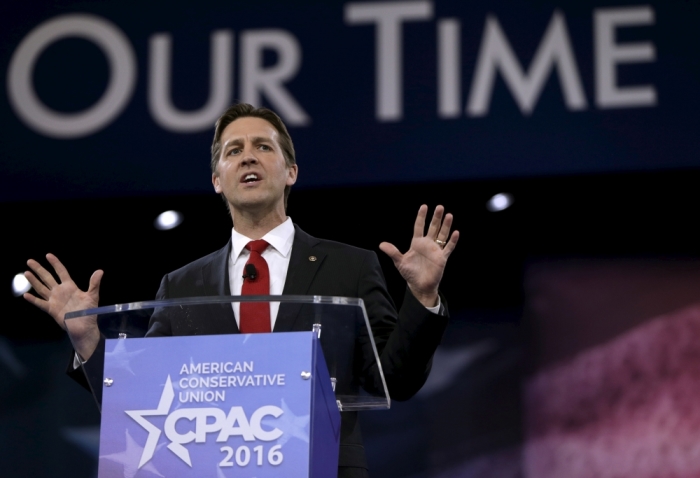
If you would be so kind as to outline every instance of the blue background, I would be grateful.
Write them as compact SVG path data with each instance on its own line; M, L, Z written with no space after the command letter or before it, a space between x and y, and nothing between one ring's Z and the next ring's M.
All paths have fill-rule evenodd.
M343 19L344 2L218 2L210 0L175 6L170 2L131 3L127 2L34 2L31 8L16 2L1 7L0 65L4 72L17 45L38 24L61 14L90 13L108 19L126 34L136 54L139 69L135 92L122 113L108 126L84 139L50 139L31 130L17 118L4 95L0 95L0 119L3 123L0 194L3 201L196 193L211 192L208 153L212 130L183 134L166 131L153 120L147 108L148 40L152 34L166 32L173 37L172 102L180 110L200 109L209 95L209 36L216 29L230 29L234 35L233 98L240 98L240 32L273 27L289 31L300 43L302 62L298 73L285 86L311 118L309 126L291 127L301 172L298 188L571 174L698 168L697 110L700 105L700 40L697 25L697 2L634 2L582 1L561 3L546 1L434 2L434 19L403 23L403 120L385 123L375 118L375 25L347 25ZM527 69L555 10L564 14L588 106L584 111L567 111L556 72L552 72L531 116L522 115L501 76L496 81L489 112L485 117L438 118L437 110L437 19L456 18L461 22L461 103L465 106L487 15L496 15L522 66ZM617 66L620 87L654 85L658 99L656 106L600 110L595 104L593 36L593 12L595 8L650 5L656 15L654 25L617 28L618 44L653 43L657 60ZM44 104L62 113L80 111L92 105L105 91L109 70L106 59L97 46L87 40L68 38L49 45L35 65L34 86ZM277 62L275 53L266 52L266 65Z

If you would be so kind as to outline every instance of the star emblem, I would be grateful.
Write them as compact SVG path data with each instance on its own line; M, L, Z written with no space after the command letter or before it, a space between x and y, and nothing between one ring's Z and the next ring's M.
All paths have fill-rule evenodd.
M286 403L284 399L281 400L281 408L283 412L280 417L274 419L264 419L265 426L276 427L283 432L282 436L275 442L280 445L284 445L290 438L294 437L298 438L307 443L309 442L309 434L308 427L310 420L310 415L298 416L294 415Z
M118 369L125 369L133 375L135 375L134 371L130 368L130 363L133 358L145 351L143 349L130 352L126 351L125 344L126 340L118 340L113 352L105 352L105 363L109 363L111 368Z
M152 458L162 431L145 418L147 416L167 416L174 398L174 391L170 376L168 375L157 409L147 410L133 410L124 412L128 415L148 432L148 437L138 467L140 469Z
M107 459L123 465L124 469L124 478L134 478L136 474L142 467L142 465L134 466L133 456L135 456L143 450L131 436L128 430L125 430L126 438L126 447L124 451L108 455L104 455L99 458L103 459ZM165 477L156 468L153 464L149 463L143 467L143 471L147 471L159 477Z

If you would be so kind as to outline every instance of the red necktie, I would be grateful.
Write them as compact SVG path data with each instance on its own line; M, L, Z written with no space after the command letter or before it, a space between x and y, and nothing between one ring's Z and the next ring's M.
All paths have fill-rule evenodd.
M265 240L257 240L249 242L245 247L251 252L246 265L251 264L255 267L255 277L253 280L247 273L244 279L241 295L269 295L270 291L270 278L268 264L262 256L262 252L267 248L268 244ZM240 329L241 333L254 333L271 332L271 328L270 307L268 302L241 302L240 307Z

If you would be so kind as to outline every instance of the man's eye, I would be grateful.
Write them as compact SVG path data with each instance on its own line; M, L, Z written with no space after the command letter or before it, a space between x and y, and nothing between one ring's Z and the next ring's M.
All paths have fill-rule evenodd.
M240 151L240 149L238 148L234 148L230 150L229 149L228 155L234 155L239 153Z
M263 144L261 146L260 144L260 149L265 151L269 151L271 150L270 146Z

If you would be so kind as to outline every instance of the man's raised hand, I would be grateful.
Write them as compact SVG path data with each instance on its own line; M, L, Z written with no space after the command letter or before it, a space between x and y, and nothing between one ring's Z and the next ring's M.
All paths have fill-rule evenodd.
M23 295L24 299L50 315L66 331L66 326L64 318L65 314L72 311L89 309L97 307L99 302L99 288L103 274L103 270L97 270L92 274L87 292L80 290L70 276L67 270L54 254L47 254L46 258L58 276L58 282L52 274L36 261L31 259L26 262L31 270L24 273L38 297L29 293ZM75 322L76 327L71 327L71 336L77 352L86 360L92 354L99 340L99 332L94 321L81 320L81 323Z
M413 294L424 306L429 307L437 305L438 289L449 256L455 248L459 237L459 232L455 231L450 235L453 218L452 214L444 214L444 207L440 205L436 207L426 234L425 225L428 209L427 205L422 205L419 210L415 221L413 235L409 250L404 255L392 244L383 241L378 247L392 259L399 272L406 281Z

